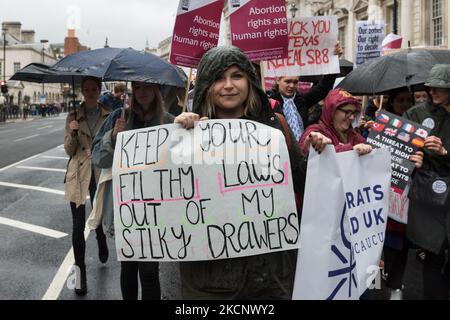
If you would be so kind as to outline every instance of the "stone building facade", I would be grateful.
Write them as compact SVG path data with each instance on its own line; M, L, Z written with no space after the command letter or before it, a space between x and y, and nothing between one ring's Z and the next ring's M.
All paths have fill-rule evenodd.
M0 57L0 74L1 78L5 77L9 89L7 98L10 104L22 107L23 102L30 103L38 103L42 100L39 98L45 94L47 103L57 102L62 100L61 86L58 84L45 84L45 85L34 83L18 81L10 81L9 78L16 72L27 65L34 62L49 64L54 64L57 60L52 45L47 42L47 40L35 41L35 32L32 30L21 30L22 23L14 21L10 22L6 21L2 23L2 31L0 34L0 46L1 50ZM5 39L6 41L5 46L3 46Z
M355 53L355 30L356 21L365 20L384 20L386 24L386 34L393 32L396 24L397 33L403 37L403 47L433 47L450 48L449 38L450 28L448 19L450 10L449 0L335 0L331 1L319 0L286 0L288 15L292 16L337 15L339 23L339 38L344 48L346 59L353 61ZM394 18L394 14L397 10L397 19ZM395 3L398 9L395 10Z

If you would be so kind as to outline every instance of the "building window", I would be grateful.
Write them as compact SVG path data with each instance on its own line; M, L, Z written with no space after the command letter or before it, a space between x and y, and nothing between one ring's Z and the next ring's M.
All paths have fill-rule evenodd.
M345 48L346 44L345 39L346 41L346 28L344 27L340 28L339 27L339 32L338 39L342 48L342 49L345 53Z
M394 33L395 11L394 4L391 4L386 6L386 24L385 28L386 34L393 33ZM402 16L401 7L398 3L397 6L397 34L401 36L401 18Z
M434 46L438 46L442 45L443 41L443 27L442 6L442 0L432 0L432 42Z
M14 73L18 72L21 68L20 67L20 62L14 62Z

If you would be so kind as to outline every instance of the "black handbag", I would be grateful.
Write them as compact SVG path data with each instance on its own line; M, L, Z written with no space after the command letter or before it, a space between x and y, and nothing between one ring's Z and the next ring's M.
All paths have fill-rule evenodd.
M410 200L421 204L438 208L450 208L450 177L440 177L436 172L421 169L417 171L414 177L411 189L409 195Z

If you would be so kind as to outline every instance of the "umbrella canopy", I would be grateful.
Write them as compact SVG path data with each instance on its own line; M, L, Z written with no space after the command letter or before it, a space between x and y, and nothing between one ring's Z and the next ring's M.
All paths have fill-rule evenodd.
M354 70L340 83L338 87L342 88L355 95L369 95L384 94L394 89L405 87L412 89L420 88L425 82L432 67L436 64L450 64L450 50L444 50L408 49L407 50L384 56L369 61L359 66Z
M80 82L83 75L75 72L59 72L51 70L49 66L44 64L38 63L31 63L20 70L13 75L10 80L22 81L38 83L67 83Z
M31 63L20 70L13 75L10 79L11 80L32 82L35 83L68 83L72 84L73 109L76 113L75 102L75 84L81 83L81 80L84 75L77 72L69 72L55 71L50 69L50 66L44 64L38 63Z
M59 72L76 72L85 75L102 78L103 81L138 81L178 87L184 87L187 77L183 74L174 66L154 54L135 50L131 48L102 48L89 51L80 52L69 55L64 58L51 67L51 70Z

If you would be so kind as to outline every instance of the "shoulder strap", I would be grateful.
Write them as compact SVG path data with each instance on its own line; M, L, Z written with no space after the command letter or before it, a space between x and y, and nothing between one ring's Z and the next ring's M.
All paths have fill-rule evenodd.
M288 125L283 115L279 114L280 113L275 113L275 114L283 129L283 133L285 137L286 142L288 149L288 151L290 151L292 147L292 138L289 129Z

